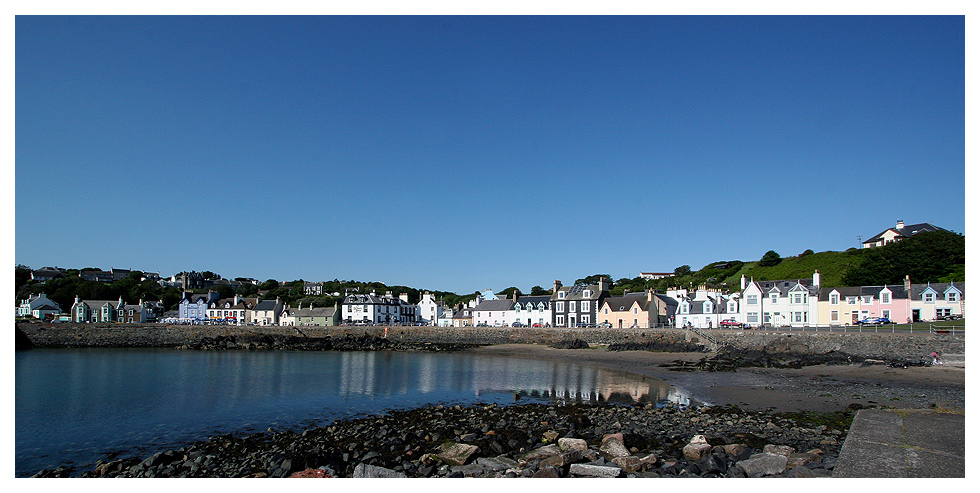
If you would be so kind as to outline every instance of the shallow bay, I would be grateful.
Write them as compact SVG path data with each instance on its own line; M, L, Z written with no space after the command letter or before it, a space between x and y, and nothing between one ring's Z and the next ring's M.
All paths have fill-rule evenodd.
M127 456L180 445L219 434L280 429L300 429L342 419L434 404L513 403L564 401L578 402L667 403L691 404L690 395L655 378L566 362L542 361L465 353L430 353L385 351L337 352L267 351L186 351L163 349L39 349L16 352L16 476L30 475L43 468L72 465L84 470L109 454Z

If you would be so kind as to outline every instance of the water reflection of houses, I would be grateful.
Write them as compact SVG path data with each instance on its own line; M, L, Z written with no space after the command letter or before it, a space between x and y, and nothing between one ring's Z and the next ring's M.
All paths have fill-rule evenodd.
M686 405L690 402L690 396L659 379L565 363L493 357L478 357L441 354L414 354L412 358L396 357L386 352L344 352L342 356L339 381L341 394L391 395L411 392L432 393L439 389L470 392L477 396L493 394L512 394L515 400L526 398L540 398L564 402L605 402L629 404L638 404L671 402Z

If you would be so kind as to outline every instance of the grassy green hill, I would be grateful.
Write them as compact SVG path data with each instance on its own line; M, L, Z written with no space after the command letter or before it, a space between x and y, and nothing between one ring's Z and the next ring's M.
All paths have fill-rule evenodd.
M703 284L711 287L739 291L741 275L757 281L772 280L812 279L815 270L820 270L822 287L898 284L908 275L913 283L965 281L965 239L963 235L945 231L924 233L902 241L877 248L809 253L781 259L776 265L762 266L759 261L742 261L734 260L714 262L688 274L655 280L646 280L639 278L617 280L612 291L612 295L620 295L624 290L637 291L652 288L662 292L672 287L696 287Z
M744 263L741 269L721 281L731 286L738 286L742 274L751 279L760 280L811 279L816 269L820 271L822 287L834 287L843 286L844 275L850 270L856 268L860 265L863 258L861 249L842 252L829 251L798 257L783 258L779 264L771 267L761 267L757 261Z

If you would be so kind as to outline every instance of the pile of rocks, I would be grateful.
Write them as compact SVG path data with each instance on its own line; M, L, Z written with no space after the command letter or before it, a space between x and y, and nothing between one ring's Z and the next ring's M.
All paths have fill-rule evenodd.
M665 408L576 404L564 405L526 404L506 406L430 407L338 422L300 432L272 431L240 437L219 436L175 450L159 452L143 459L133 458L100 462L94 470L83 472L82 477L644 477L677 476L724 477L783 476L803 477L828 476L833 468L852 415L848 411L831 414L794 414L744 411L734 407ZM42 471L39 476L52 475L52 471Z

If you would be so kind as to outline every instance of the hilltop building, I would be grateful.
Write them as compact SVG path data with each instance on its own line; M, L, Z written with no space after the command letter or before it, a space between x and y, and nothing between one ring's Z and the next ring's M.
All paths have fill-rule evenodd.
M862 242L862 248L868 248L877 247L902 240L923 232L947 231L930 223L922 223L910 225L906 225L903 220L898 220L894 228L890 228Z

